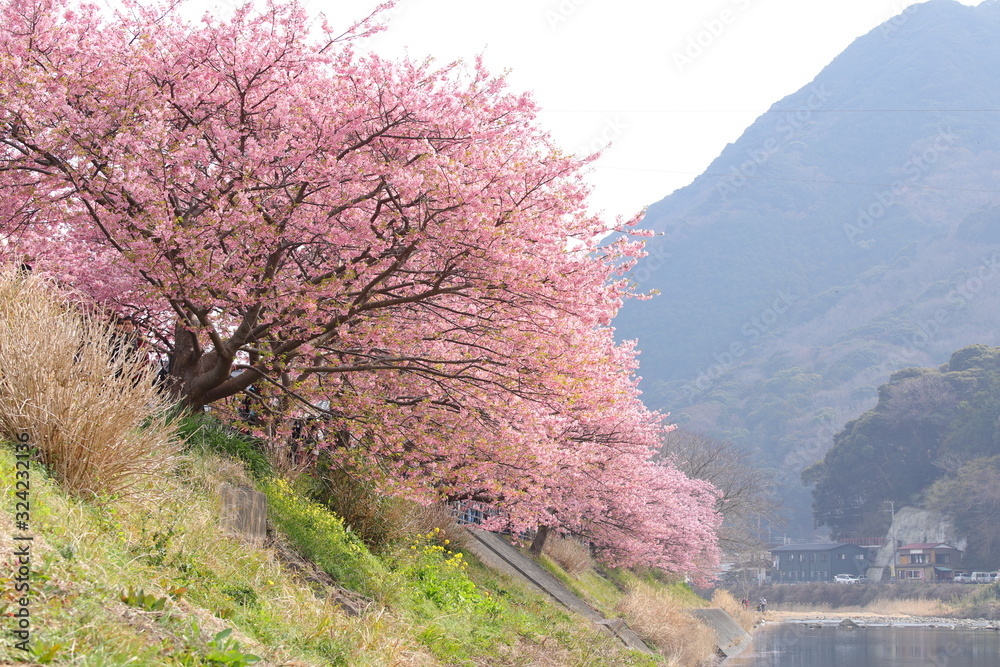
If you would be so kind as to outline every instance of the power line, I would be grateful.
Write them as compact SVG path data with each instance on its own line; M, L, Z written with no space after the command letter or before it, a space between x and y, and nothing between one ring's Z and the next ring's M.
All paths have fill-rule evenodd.
M779 109L769 110L761 113L796 113L801 111L813 113L933 113L946 113L985 112L999 112L1000 108L996 109Z
M784 113L925 113L961 113L1000 112L1000 108L984 109L826 109L803 108L799 109L769 109L765 110L755 109L540 109L538 113L579 113L602 114L679 113L754 113L761 114Z
M700 176L711 176L723 178L742 178L762 180L824 184L858 185L879 188L903 187L917 189L962 192L987 193L1000 194L1000 190L986 189L960 188L932 186L904 183L878 183L817 179L809 179L748 175L733 173L698 172L645 168L620 167L593 165L597 169L667 173Z

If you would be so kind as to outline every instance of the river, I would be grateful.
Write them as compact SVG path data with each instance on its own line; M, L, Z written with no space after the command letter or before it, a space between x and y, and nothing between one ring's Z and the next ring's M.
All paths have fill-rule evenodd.
M871 626L845 630L834 624L782 623L769 625L757 631L750 646L740 655L725 661L723 667L994 667L1000 664L1000 632L989 629L958 629L922 626Z

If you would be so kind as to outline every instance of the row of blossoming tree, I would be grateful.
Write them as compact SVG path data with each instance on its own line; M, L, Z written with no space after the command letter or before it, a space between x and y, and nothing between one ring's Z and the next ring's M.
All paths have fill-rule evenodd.
M0 35L0 217L10 257L29 257L32 266L134 321L169 363L168 387L194 411L253 390L274 425L297 413L322 414L341 438L326 440L332 452L378 471L387 491L424 501L474 499L493 504L515 531L537 526L584 535L614 564L648 563L702 577L715 563L715 489L650 458L665 428L637 399L634 346L615 343L609 323L629 291L627 273L642 247L635 232L602 246L610 225L586 212L585 159L562 154L538 127L531 97L512 94L480 64L442 67L355 53L354 40L381 28L377 13L338 36L296 4L245 5L228 15L189 22L174 4L127 2L115 13L63 0L2 0Z

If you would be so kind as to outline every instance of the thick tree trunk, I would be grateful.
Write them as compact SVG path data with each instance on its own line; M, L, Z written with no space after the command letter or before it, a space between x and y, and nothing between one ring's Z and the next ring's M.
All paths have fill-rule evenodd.
M193 409L201 409L203 405L194 405L190 399L190 386L195 376L198 363L201 356L201 352L196 336L179 324L174 328L174 347L169 357L168 382L170 390L180 402Z
M179 324L175 328L175 345L170 357L169 388L179 401L193 411L198 412L214 400L210 393L231 378L232 361L224 358L214 350L205 353L195 335Z
M549 531L549 527L545 525L540 525L537 530L535 537L531 545L529 550L532 555L536 557L541 556Z

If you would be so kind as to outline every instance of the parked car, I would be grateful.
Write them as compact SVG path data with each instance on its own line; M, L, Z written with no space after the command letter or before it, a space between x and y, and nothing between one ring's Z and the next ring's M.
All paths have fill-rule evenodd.
M859 583L859 577L854 575L846 574L836 574L833 580L837 583L844 583L848 584Z
M857 577L857 583L866 584L871 582L870 578L866 575L862 575L862 576Z
M961 572L956 572L953 577L953 583L972 583L973 579L969 573Z
M997 579L998 572L994 571L992 572L972 572L971 578L973 583L990 583Z

